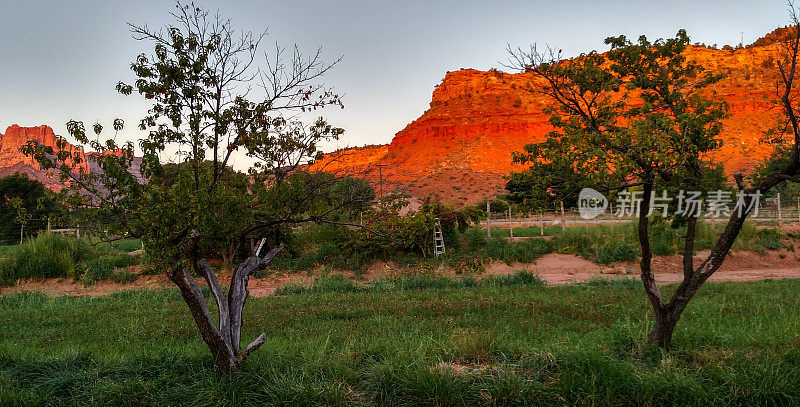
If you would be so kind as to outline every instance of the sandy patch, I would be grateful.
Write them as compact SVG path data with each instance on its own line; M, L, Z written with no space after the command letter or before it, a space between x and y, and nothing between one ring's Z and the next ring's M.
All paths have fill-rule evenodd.
M505 275L524 270L537 274L551 285L557 285L583 282L598 278L616 278L620 277L639 278L637 262L616 263L608 265L599 265L576 255L552 253L543 256L533 263L517 263L507 264L496 260L486 265L486 271L477 278L493 275ZM749 281L769 279L800 278L800 260L793 252L782 250L762 254L755 252L735 252L729 255L722 267L711 277L709 281ZM0 287L0 296L23 291L39 291L50 295L101 296L124 290L175 288L165 275L143 275L131 283L123 284L104 282L89 286L67 279L51 279L22 281L11 287ZM260 278L251 277L248 289L253 297L271 296L278 288L290 283L308 285L312 283L317 274L297 273L273 273ZM654 257L653 268L657 281L661 283L673 283L682 281L682 259L680 255ZM401 266L394 263L379 261L370 265L365 274L356 278L359 283L365 284L374 279L384 279L420 270L414 266ZM441 267L428 271L451 277L459 277L452 268ZM708 255L709 251L700 251L693 257L694 264L699 265ZM225 284L230 280L230 271L223 271L217 277ZM342 272L346 277L356 279L352 272ZM198 278L198 284L204 285L204 281Z

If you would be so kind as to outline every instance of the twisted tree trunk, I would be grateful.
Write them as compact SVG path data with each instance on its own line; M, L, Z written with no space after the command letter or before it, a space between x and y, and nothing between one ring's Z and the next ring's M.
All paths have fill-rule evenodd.
M266 341L266 334L263 333L243 349L240 348L243 309L248 296L247 285L251 274L261 268L266 267L279 252L285 247L281 244L275 246L260 258L259 254L264 243L264 238L255 253L238 266L232 275L228 296L225 295L212 268L204 258L193 262L192 268L205 279L218 308L219 324L214 323L205 299L190 272L183 266L176 267L169 275L170 280L174 282L180 290L185 303L187 304L204 341L210 349L218 370L225 373L238 370L249 355L260 347Z

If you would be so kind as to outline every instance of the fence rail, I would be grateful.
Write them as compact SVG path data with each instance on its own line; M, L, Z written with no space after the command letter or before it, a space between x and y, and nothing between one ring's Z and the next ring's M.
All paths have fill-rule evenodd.
M23 224L11 228L7 227L0 230L0 244L18 244L27 239L35 237L41 233L46 232L57 233L67 235L73 235L80 239L81 233L81 229L80 225L54 225L47 219L30 219Z
M503 212L492 212L488 220L480 222L480 228L486 228L488 223L491 228L510 229L513 237L513 228L522 227L540 227L543 236L545 228L556 226L566 227L571 226L580 226L604 224L611 225L633 221L638 219L634 216L617 216L610 207L601 214L591 219L583 219L576 208L565 208L564 212L558 211L545 211L533 213L516 213L510 210ZM778 207L778 200L769 198L762 201L755 216L749 216L748 220L759 222L774 222L778 224L794 222L800 222L800 199L791 206L784 202ZM726 222L730 216L711 217L704 214L702 219L707 222Z

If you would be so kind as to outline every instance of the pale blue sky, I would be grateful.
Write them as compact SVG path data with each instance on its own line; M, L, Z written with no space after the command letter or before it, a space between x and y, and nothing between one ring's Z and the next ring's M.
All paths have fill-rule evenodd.
M602 39L611 35L662 37L673 35L679 28L686 28L693 42L737 44L743 31L746 44L788 21L784 1L507 1L288 1L200 0L195 3L231 18L238 27L256 31L269 28L267 43L298 44L303 49L312 50L321 45L328 58L345 57L325 81L344 94L346 110L333 109L325 111L326 117L347 131L340 141L326 148L386 143L408 123L420 116L427 108L434 86L440 82L446 71L468 68L485 69L498 66L506 59L505 44L524 45L534 42L550 44L562 49L567 57L591 49L603 49ZM129 125L123 137L137 139L133 124L146 108L143 98L120 96L113 91L117 81L132 79L128 66L138 53L148 49L131 38L126 22L162 26L175 3L163 0L112 1L20 1L0 0L0 132L13 123L29 126L47 124L63 135L65 122L71 119L109 123L115 117L123 117Z

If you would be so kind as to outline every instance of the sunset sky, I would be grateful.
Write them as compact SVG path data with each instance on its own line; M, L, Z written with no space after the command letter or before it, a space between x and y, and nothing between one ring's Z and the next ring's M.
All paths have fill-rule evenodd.
M604 50L602 41L606 36L622 34L655 38L673 35L680 28L686 28L693 41L709 44L739 44L742 33L745 44L788 22L786 4L781 1L664 1L653 2L593 1L521 1L503 2L455 1L318 1L199 1L195 3L232 19L237 27L253 31L270 30L265 45L297 43L301 49L311 51L320 45L329 60L343 55L343 60L327 77L326 82L345 95L346 110L332 109L322 114L347 131L341 140L325 149L389 142L394 134L426 111L432 91L447 71L463 68L489 69L506 60L506 44L525 46L533 42L557 46L568 56L592 49ZM122 137L137 140L134 123L147 108L143 98L118 96L113 89L118 80L131 81L132 75L128 67L137 54L150 48L132 39L126 22L161 26L168 21L167 13L175 8L172 1L20 1L0 0L0 42L0 133L10 124L29 126L49 124L61 135L68 119L108 123L115 117L123 117L129 125Z

